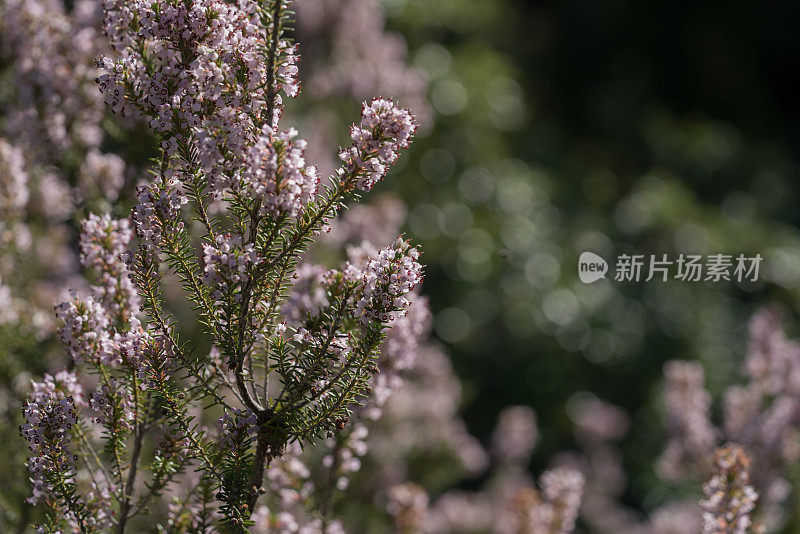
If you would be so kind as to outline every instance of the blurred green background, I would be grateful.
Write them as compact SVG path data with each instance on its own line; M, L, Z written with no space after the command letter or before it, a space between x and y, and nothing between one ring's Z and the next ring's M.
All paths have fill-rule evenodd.
M652 465L664 446L658 398L663 362L677 358L703 360L713 394L739 379L748 317L760 304L779 303L789 317L796 313L800 283L800 211L797 206L800 34L796 28L800 7L797 3L580 1L543 2L386 0L389 26L408 38L411 62L430 76L429 98L436 113L435 127L417 140L403 169L379 186L383 190L398 188L410 207L408 233L423 244L428 272L425 285L434 309L436 335L447 344L466 389L464 415L472 433L487 439L502 405L527 403L537 411L542 437L531 466L537 473L556 452L575 447L567 407L575 392L587 391L630 412L634 429L621 445L630 482L625 501L641 510L649 510L675 490L657 483ZM577 278L577 258L582 250L593 250L611 262L620 254L761 254L764 258L759 284L666 282L581 284Z

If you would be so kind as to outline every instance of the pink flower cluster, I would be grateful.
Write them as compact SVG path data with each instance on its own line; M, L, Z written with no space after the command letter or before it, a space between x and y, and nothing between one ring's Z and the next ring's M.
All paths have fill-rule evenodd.
M126 171L124 159L115 154L105 154L93 149L87 153L84 161L79 170L77 194L81 200L96 196L112 202L116 200L124 184Z
M774 310L764 309L754 315L750 324L750 337L744 369L747 380L744 384L731 386L725 392L722 405L722 425L718 428L711 420L711 394L705 389L703 368L699 362L669 362L665 368L665 405L670 438L661 459L660 471L663 478L678 479L688 476L704 476L712 467L712 459L719 441L737 444L747 450L753 461L753 485L760 493L758 519L767 530L774 528L781 522L783 504L789 494L785 468L800 459L800 452L795 438L800 429L800 343L787 337L781 326L780 319Z
M298 96L300 92L299 71L297 65L299 58L297 51L297 45L293 45L284 40L279 42L278 46L279 50L278 59L276 66L276 79L279 89L284 91L287 96L294 97Z
M401 371L413 369L416 363L420 340L424 339L429 330L431 321L431 314L427 298L422 296L415 292L407 299L412 303L407 309L407 313L403 314L396 318L383 346L383 369L393 369Z
M92 214L82 222L80 243L80 259L84 267L91 270L101 283L95 289L95 293L112 316L128 319L126 315L131 308L138 309L138 294L129 277L124 261L124 257L133 238L133 232L127 219L113 219L107 214L100 216Z
M56 394L67 397L71 397L77 406L84 406L84 388L79 382L74 372L63 370L53 375L45 374L41 382L32 382L32 393L31 398L35 400L44 398Z
M746 534L753 524L749 514L754 510L758 495L750 483L750 461L740 446L730 445L717 450L714 460L714 473L709 482L704 485L703 489L706 499L701 502L703 513L703 534Z
M358 274L361 281L362 292L356 304L356 313L363 325L375 321L386 323L393 320L396 312L404 313L410 302L406 296L422 281L422 266L418 261L420 252L399 238L394 244L381 250L375 258L369 260ZM352 269L347 269L349 277L355 274Z
M243 187L250 192L249 197L261 200L261 214L267 214L276 219L283 215L296 219L301 215L305 206L315 198L319 184L319 179L316 168L305 164L304 152L306 148L306 140L296 139L297 131L293 128L274 136L270 127L264 127L261 134L255 141L249 151L241 175Z
M96 26L100 14L97 3L92 0L77 0L68 4L58 0L4 0L0 5L0 54L14 60L8 87L14 87L16 99L5 111L5 129L8 135L27 147L41 161L58 165L66 152L73 149L81 150L98 147L104 138L100 124L103 116L103 103L97 92L94 81L98 72L89 59L91 55L106 49L103 36Z
M168 179L162 178L149 186L143 186L138 189L137 196L138 202L132 211L132 218L136 234L139 239L139 245L153 257L158 254L164 231L163 222L172 222L178 226L182 226L179 215L181 207L189 201L181 190L179 181L175 177Z
M368 192L385 175L389 166L395 162L401 149L407 148L416 129L416 123L408 110L400 107L389 99L376 99L363 105L360 125L353 125L350 132L353 145L349 148L341 150L339 155L344 164L344 171L355 186Z
M239 236L228 234L219 234L215 240L215 246L207 243L203 243L203 251L204 267L203 282L208 285L215 287L215 295L221 296L237 285L246 284L249 278L250 268L259 262L259 257L251 243L244 244Z
M33 490L29 501L34 504L44 499L51 505L57 505L66 499L71 502L65 509L59 508L74 531L101 531L110 528L113 516L110 510L112 493L116 489L101 470L90 474L91 482L84 494L70 497L71 487L75 487L86 472L77 471L75 462L79 456L73 456L72 437L79 426L79 409L89 407L100 410L99 421L108 424L110 417L119 418L122 424L130 423L133 413L130 407L130 394L122 389L114 394L119 396L106 396L107 386L102 386L86 400L83 387L73 371L62 371L53 376L46 374L41 382L33 382L33 391L23 406L24 424L20 426L20 434L28 441L31 454L28 464ZM114 413L111 412L112 401Z
M128 330L118 330L110 318L108 310L103 304L92 297L80 298L76 296L72 300L64 302L56 306L56 315L60 323L59 334L73 362L79 363L88 358L88 361L114 367L123 363L136 364L140 353L144 345L151 337L135 317L130 317Z
M118 354L114 350L112 338L109 332L111 323L106 310L101 303L90 297L81 300L77 297L70 301L64 302L56 306L56 312L57 318L62 325L59 329L59 334L72 361L79 362L86 358L108 365L117 365Z
M296 3L298 23L298 33L310 44L307 48L306 59L313 66L305 70L309 73L307 92L316 98L347 97L358 99L368 98L373 95L390 93L407 103L424 125L429 125L432 120L432 111L427 97L428 77L419 69L407 64L409 52L407 43L403 35L390 31L386 27L387 9L377 0L306 0ZM325 46L313 46L318 43L311 40L326 37Z
M512 406L504 409L500 414L494 431L492 435L492 453L503 462L524 463L529 459L539 437L535 412L528 406Z
M327 295L323 285L324 280L327 269L320 265L305 263L298 267L295 277L295 283L280 311L290 326L297 328L301 327L307 317L317 317L328 304Z
M684 466L707 462L718 437L717 432L710 423L711 395L704 389L705 375L702 365L697 362L681 361L670 361L664 367L664 374L666 381L664 393L664 400L666 411L666 423L669 432L682 438L669 441L660 461L660 471L665 478L678 478L686 472Z
M113 272L120 269L119 261L126 250L132 238L133 233L130 228L127 220L119 220L113 219L107 214L100 216L91 213L88 218L83 221L80 248L82 265L98 272L108 271Z
M50 480L54 475L66 481L71 480L74 468L70 448L71 439L70 433L77 420L76 404L82 403L82 389L73 373L62 371L55 376L45 375L43 382L33 384L33 393L23 406L24 424L20 426L20 435L27 440L32 453L28 465L33 485L33 494L29 500L34 504L53 491Z
M129 113L132 106L147 117L151 128L163 135L162 147L171 155L190 141L189 136L196 138L197 155L204 171L215 178L211 183L224 183L223 173L231 174L240 169L253 139L265 123L268 127L277 121L281 111L280 95L271 95L267 80L272 75L275 88L293 96L299 92L295 48L285 41L278 44L279 56L270 74L265 56L270 30L261 23L258 3L252 0L242 0L234 4L220 1L202 2L198 0L177 3L158 0L151 2L108 2L107 7L107 31L120 50L122 57L115 61L105 56L99 63L105 72L98 80L107 103L116 113ZM273 116L266 117L267 109L272 109ZM276 105L268 104L273 97Z
M84 298L73 293L73 299L56 305L56 315L60 323L59 334L72 360L77 363L86 358L90 361L114 367L124 363L135 364L145 342L150 338L150 334L144 330L137 316L140 312L138 293L130 278L130 274L123 259L134 235L128 221L114 219L107 215L101 216L91 215L83 223L79 246L83 265L92 272L101 284L92 287L92 294Z
M382 348L379 364L381 371L370 379L370 385L372 389L372 395L368 403L362 409L366 418L375 419L381 417L383 405L394 392L403 385L405 374L415 368L420 348L420 342L427 334L430 328L431 315L427 300L414 291L409 298L411 303L406 309L407 313L395 317Z
M299 443L294 443L288 446L284 456L273 461L267 471L268 493L273 499L271 506L261 505L256 508L251 518L255 523L249 531L255 534L269 534L274 532L287 533L314 533L325 532L329 534L344 534L345 531L340 520L332 518L324 523L309 505L317 489L312 478L312 473L300 458L303 451Z

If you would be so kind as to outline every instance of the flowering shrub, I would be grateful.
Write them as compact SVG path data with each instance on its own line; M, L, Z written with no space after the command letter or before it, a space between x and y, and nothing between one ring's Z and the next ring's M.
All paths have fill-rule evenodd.
M372 206L354 205L362 191L372 191L408 146L419 125L409 112L377 94L393 94L414 110L424 133L435 107L451 130L429 137L418 168L436 191L412 212L410 229L459 241L457 247L434 246L449 277L469 281L468 316L438 314L437 333L447 342L466 342L472 351L509 353L494 338L530 338L533 322L563 347L599 361L633 351L644 341L632 306L620 294L598 298L564 283L558 263L571 242L598 239L578 226L568 229L548 176L507 157L508 144L496 131L517 129L526 111L517 86L496 56L471 47L461 58L436 43L425 44L407 67L403 38L386 32L380 4L373 0L300 0L298 31L292 30L288 3L280 0L190 1L0 0L0 74L14 82L0 128L0 440L25 440L27 464L16 451L0 459L0 532L36 523L43 532L122 532L334 532L349 531L591 533L774 532L787 522L792 468L797 463L797 352L770 311L754 317L744 385L725 391L720 425L704 375L718 372L694 362L672 362L665 367L664 410L668 442L657 468L660 494L645 492L638 477L628 489L620 444L631 424L626 413L588 394L575 394L566 405L578 451L556 454L535 478L527 469L540 437L550 455L555 427L567 428L525 406L506 406L485 443L470 434L458 411L465 398L445 347L431 338L432 312L416 288L422 280L419 251L400 237L406 209L397 199L382 195ZM367 99L346 148L331 151L336 119L328 98ZM665 196L656 180L620 203L618 220L625 222L642 202ZM508 323L511 336L485 335L493 313ZM464 203L438 199L453 174ZM292 106L287 99L299 95L302 64L306 100ZM622 506L632 492L648 514ZM441 16L463 2L424 7ZM449 16L445 25L460 32L466 20ZM510 267L498 278L494 251ZM474 165L460 173L454 155ZM470 63L480 74L471 81L463 63ZM303 58L289 35L303 38Z
M353 147L339 151L343 164L327 183L321 183L315 168L304 161L305 144L293 129L280 132L281 96L298 94L295 48L285 37L287 6L280 0L269 3L104 3L105 30L116 50L116 59L103 58L98 82L107 104L115 114L140 116L159 135L160 149L149 185L140 186L131 221L92 215L82 224L80 260L95 283L87 296L76 295L57 307L61 336L76 371L40 383L25 406L21 433L32 445L28 466L34 481L34 500L48 509L40 529L55 532L67 526L85 532L115 528L122 533L131 518L143 514L163 490L190 468L199 481L185 498L214 513L193 516L186 530L218 525L240 531L252 524L250 516L261 494L265 466L289 445L342 431L356 402L370 394L369 378L377 372L375 356L389 326L412 305L408 297L422 277L418 251L400 238L370 258L367 254L321 274L319 307L295 311L290 325L282 313L300 259L341 207L378 182L410 141L416 127L410 113L384 98L365 103L360 124L351 128ZM177 276L209 342L215 347L214 357L203 357L178 339L180 325L165 308L164 291L166 274ZM212 432L192 409L221 411L219 428ZM81 459L92 480L77 479Z

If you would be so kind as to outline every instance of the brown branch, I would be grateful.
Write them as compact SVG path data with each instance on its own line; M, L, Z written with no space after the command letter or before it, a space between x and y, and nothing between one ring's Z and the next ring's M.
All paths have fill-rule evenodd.
M124 534L126 525L130 515L130 499L134 489L138 468L138 462L140 457L142 444L145 432L145 422L136 422L136 431L130 466L125 488L123 499L120 505L120 516L117 530L118 534ZM135 378L134 379L134 388L138 388Z
M244 359L243 349L245 333L252 295L252 289L255 273L250 272L246 283L243 289L243 299L239 317L240 328L237 342L234 353L234 367L237 385L246 405L256 414L264 413L265 409L253 397L247 387L242 374ZM272 129L275 106L276 89L274 76L275 64L280 33L280 18L284 0L275 0L272 13L272 32L269 52L267 58L267 104L266 111L268 124ZM258 232L258 226L261 220L260 212L261 206L261 198L256 198L251 215L248 243L255 245L257 240Z
M253 510L256 502L262 491L261 487L265 468L276 448L281 448L277 444L279 437L263 425L271 415L271 411L265 409L252 399L242 376L242 368L244 361L242 350L244 343L244 333L249 312L253 281L255 273L251 272L244 290L244 296L240 316L240 329L235 358L237 384L246 402L256 415L259 428L253 470L250 477L251 492L249 500L249 511ZM280 26L281 11L283 7L283 0L275 0L273 5L272 18L272 32L269 52L267 59L267 122L273 127L276 91L274 74L278 43L281 31ZM258 226L260 219L261 198L257 198L252 214L249 240L254 246L257 242Z

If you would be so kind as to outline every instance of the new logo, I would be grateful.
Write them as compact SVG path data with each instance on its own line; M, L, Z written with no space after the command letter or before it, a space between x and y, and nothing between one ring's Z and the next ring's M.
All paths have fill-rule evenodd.
M608 265L606 261L596 254L587 251L582 253L579 258L578 267L578 274L581 282L589 284L606 277L605 276L608 271Z

